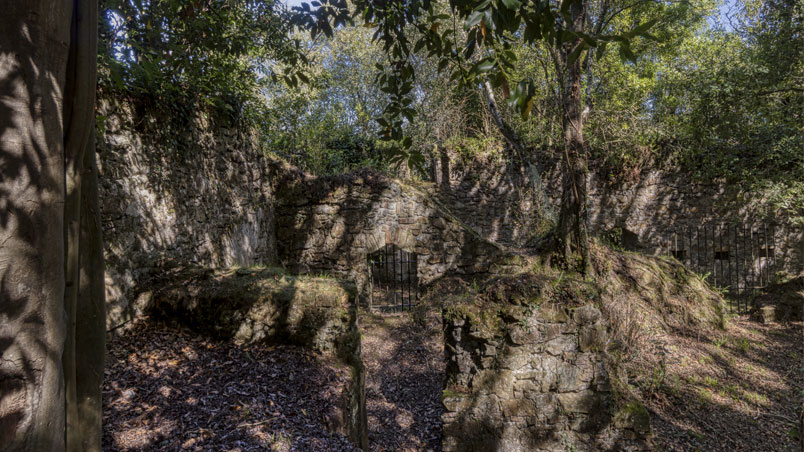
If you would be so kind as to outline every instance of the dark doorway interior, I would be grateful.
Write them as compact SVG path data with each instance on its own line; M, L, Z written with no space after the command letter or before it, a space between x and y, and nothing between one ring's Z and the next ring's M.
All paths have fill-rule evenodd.
M403 250L392 244L386 244L383 248L368 256L369 284L369 302L371 308L383 312L393 312L407 310L416 304L418 297L418 266L417 255Z

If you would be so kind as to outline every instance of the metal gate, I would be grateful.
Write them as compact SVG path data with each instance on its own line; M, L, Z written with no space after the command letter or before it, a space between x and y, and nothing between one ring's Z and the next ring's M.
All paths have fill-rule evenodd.
M777 269L776 224L712 224L682 227L675 231L668 247L671 254L695 272L705 275L709 282L728 291L734 303L731 307L739 312L746 312L749 308L750 297L758 291L771 283Z
M371 308L384 312L392 312L410 309L416 304L418 297L418 266L417 255L403 250L392 244L386 244L385 247L368 256L369 286L369 302Z

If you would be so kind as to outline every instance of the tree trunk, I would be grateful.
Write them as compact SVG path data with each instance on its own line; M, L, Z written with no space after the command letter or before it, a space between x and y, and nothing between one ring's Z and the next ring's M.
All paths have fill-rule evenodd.
M33 0L9 3L0 22L0 48L9 50L0 60L0 194L0 384L0 437L6 451L32 451L99 450L99 440L84 441L82 425L95 425L100 416L100 383L103 342L96 339L106 329L82 331L75 326L97 328L103 307L102 258L98 223L90 220L82 232L81 217L95 214L82 211L83 160L94 129L94 99L97 50L97 2L89 1L56 2ZM82 277L87 288L81 290L92 309L77 301ZM97 247L82 251L82 240ZM91 184L84 189L97 192L97 187ZM81 277L81 255L86 255ZM76 366L77 355L81 358L82 368ZM77 324L77 312L83 316Z
M582 97L582 76L581 59L577 58L572 64L567 65L569 55L576 46L581 45L581 39L579 38L561 48L561 59L565 67L564 88L562 94L563 111L562 120L564 147L562 190L562 202L558 227L559 250L569 266L575 266L580 271L586 273L590 267L588 245L587 216L587 186L586 182L587 172L585 144L583 132L584 119ZM572 20L571 26L573 30L582 31L585 18L585 5L575 2L569 7ZM580 262L575 265L576 255Z
M91 70L97 57L97 5L89 1L74 0L70 38L70 46L64 104L65 203L64 207L65 277L64 305L67 316L66 338L62 357L65 381L67 445L67 451L83 451L80 435L77 390L77 377L76 330L78 299L80 280L81 222L82 212L81 198L84 157L91 136L94 132L94 111L96 82L95 71Z
M490 114L498 129L504 137L514 148L519 156L521 157L525 155L525 147L521 139L517 133L506 124L500 112L491 84L487 79L483 83L484 94L486 98Z
M76 326L75 353L81 364L76 367L76 378L77 422L71 423L75 428L72 432L68 429L68 439L72 434L75 439L67 442L78 450L88 452L101 452L101 388L103 376L106 330L104 268L98 187L98 177L93 133L84 157L81 198L81 234L79 290L76 312Z
M72 12L72 3L30 0L6 2L0 21L0 46L4 51L0 59L0 202L0 393L0 436L5 450L45 452L64 450L65 420L64 387L62 357L65 335L64 291L64 161L63 104Z

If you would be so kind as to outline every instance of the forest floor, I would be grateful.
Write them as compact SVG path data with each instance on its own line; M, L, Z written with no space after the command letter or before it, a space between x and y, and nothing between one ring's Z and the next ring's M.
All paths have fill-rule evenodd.
M339 391L349 378L345 369L317 358L303 349L291 346L255 346L243 348L152 321L140 321L126 334L109 342L104 387L104 451L113 451L347 451L358 451L341 435L329 433L328 416L336 406ZM796 451L798 408L804 397L804 323L764 324L737 317L723 330L707 335L673 335L665 339L659 366L640 381L651 416L656 450L700 452ZM437 452L441 450L441 395L444 371L441 318L432 314L417 322L409 313L387 316L361 314L362 351L367 373L366 388L370 451L375 452Z
M441 316L431 312L424 314L418 322L411 313L388 315L360 314L360 328L363 333L362 344L362 354L367 373L366 380L366 391L370 452L441 452L441 415L443 410L441 401L444 375L444 355Z
M651 414L651 422L656 445L661 451L742 452L798 452L799 412L804 401L804 325L800 322L784 324L763 324L743 318L732 319L724 330L700 336L680 334L665 338L665 349L656 351L662 363L654 369L650 377L641 382L647 396L646 404Z
M192 332L142 319L127 333L107 343L106 371L103 390L104 410L103 451L221 451L236 452L259 451L287 452L294 451L359 451L340 434L329 433L327 415L335 409L339 392L349 378L348 369L325 362L300 347L262 345L243 348L228 342L211 340Z
M349 377L344 368L328 363L299 347L261 345L242 348L228 342L212 340L176 326L142 319L124 334L108 343L103 393L104 405L103 450L108 451L267 451L283 452L358 451L341 435L329 433L328 416L335 408L339 393ZM367 372L366 389L370 451L427 452L441 450L441 395L443 384L443 349L440 317L431 315L425 321L415 322L408 313L388 316L361 315L363 357Z

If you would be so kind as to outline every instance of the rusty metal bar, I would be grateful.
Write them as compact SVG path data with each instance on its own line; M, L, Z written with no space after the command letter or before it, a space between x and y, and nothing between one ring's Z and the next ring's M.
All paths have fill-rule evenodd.
M729 224L727 222L726 227L726 242L727 242L726 246L728 250L726 255L727 259L726 264L727 262L727 268L728 274L727 281L727 285L731 291L732 280L731 261L732 257L731 248L729 242L731 238L731 229Z

